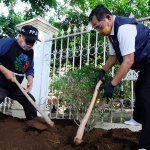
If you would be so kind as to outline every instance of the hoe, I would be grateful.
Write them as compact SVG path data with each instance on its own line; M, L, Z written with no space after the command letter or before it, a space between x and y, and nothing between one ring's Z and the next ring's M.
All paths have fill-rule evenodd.
M81 144L83 141L82 139L85 127L86 124L89 118L95 103L97 96L99 88L102 83L101 79L97 84L95 88L94 92L90 105L86 114L81 122L80 126L79 127L76 135L74 139L74 144L77 145Z
M50 120L48 116L46 116L46 114L41 110L39 106L35 104L35 103L32 99L22 87L18 81L17 80L15 76L15 82L19 88L26 97L30 102L36 109L43 117L45 119L46 123L52 127L54 126L54 125L53 121Z

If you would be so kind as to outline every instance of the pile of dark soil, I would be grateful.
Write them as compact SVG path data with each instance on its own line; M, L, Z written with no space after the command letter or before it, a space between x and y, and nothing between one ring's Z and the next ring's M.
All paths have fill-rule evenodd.
M98 128L84 134L83 138L84 142L80 145L76 146L73 144L73 140L76 134L78 127L72 120L63 119L53 120L56 126L53 128L49 127L45 122L43 118L37 117L35 120L31 121L26 121L23 119L16 118L0 113L0 150L137 150L138 142L140 134L141 131L137 132L133 132L128 129L117 129L105 130Z

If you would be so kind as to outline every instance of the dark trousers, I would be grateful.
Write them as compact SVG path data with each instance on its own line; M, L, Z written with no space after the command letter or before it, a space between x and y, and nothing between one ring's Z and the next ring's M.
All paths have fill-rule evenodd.
M142 131L140 137L139 144L139 148L145 148L146 150L150 150L150 66L145 69L141 71L140 71L138 79L136 82L135 87L135 105L133 114L133 118L138 122L142 124Z
M37 117L37 112L36 110L26 97L24 95L19 88L17 88L13 89L13 88L10 90L7 89L7 90L4 88L0 88L0 103L3 101L6 96L12 99L17 101L23 106L25 114L27 120L32 120ZM35 100L35 98L29 93L28 92L29 96L33 99L34 102Z

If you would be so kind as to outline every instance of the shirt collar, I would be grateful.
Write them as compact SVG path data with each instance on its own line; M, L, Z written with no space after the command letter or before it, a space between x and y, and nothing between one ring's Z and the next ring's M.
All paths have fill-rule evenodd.
M114 22L116 17L117 16L113 15L113 22L112 29L110 35L114 35Z

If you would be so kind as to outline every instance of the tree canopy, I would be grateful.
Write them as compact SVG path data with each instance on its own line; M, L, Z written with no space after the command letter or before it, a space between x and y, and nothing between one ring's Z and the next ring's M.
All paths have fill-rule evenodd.
M20 13L16 14L13 10L9 10L9 12L8 16L5 16L3 13L0 17L0 38L9 36L11 37L15 37L17 35L18 31L16 27L16 25L24 21L24 19L23 19L21 14Z
M129 16L131 12L134 14L135 18L138 18L148 16L150 11L150 1L148 0L97 0L93 2L93 0L70 0L69 2L71 7L77 7L85 12L89 11L95 7L96 5L101 4L102 4L110 10L111 10L113 14L116 14L125 16ZM66 3L68 3L68 0L65 0Z
M37 1L33 0L20 0L20 1L25 3L31 6L29 9L27 8L26 9L26 11L27 13L27 9L28 9L29 12L34 12L36 14L34 15L39 15L43 16L46 12L50 11L51 7L52 8L56 9L57 7L57 1L55 0L35 0ZM15 6L18 1L16 0L0 0L0 2L2 2L9 8L11 8ZM29 14L31 13L28 13L28 15Z
M93 4L93 0L64 0L65 4L63 5L58 5L56 10L55 8L55 15L50 17L50 23L55 26L59 28L60 30L69 27L69 25L74 24L78 25L82 23L86 25L87 25L88 21L88 16L93 8L99 4L103 4L106 7L115 15L125 16L129 17L131 13L133 14L136 19L148 16L150 12L150 0L96 0ZM62 20L63 16L65 18Z
M87 25L88 21L88 16L90 12L96 5L101 4L102 4L109 9L112 13L116 15L129 16L131 12L132 12L135 18L139 18L148 16L150 12L150 0L95 0L93 3L93 0L64 0L64 4L63 5L55 0L20 0L20 1L25 3L26 4L31 7L22 8L24 9L24 13L23 14L19 13L17 15L14 11L14 7L18 2L18 0L0 0L0 3L4 3L9 9L9 14L7 17L2 14L0 17L0 26L1 24L0 31L0 36L3 37L2 35L6 36L8 35L13 37L16 33L15 25L21 22L28 20L38 15L42 16L43 18L49 11L50 13L53 8L55 10L55 14L52 14L49 18L49 22L53 25L61 30L62 29L66 30L69 26L71 26L75 24L78 26L82 24L82 23L86 25Z
M139 18L141 17L148 16L150 11L150 0L97 0L93 2L93 0L64 0L65 4L63 5L55 0L19 0L31 6L27 11L27 9L26 7L26 12L28 11L31 12L27 14L29 14L33 11L35 15L39 15L43 16L44 15L52 9L55 9L57 13L58 17L58 18L66 13L66 8L69 8L73 10L77 10L77 12L80 12L87 13L97 5L100 4L102 4L112 11L112 13L125 16L129 16L131 12L134 14L135 18ZM0 2L3 2L8 8L15 6L18 1L16 0L0 0Z

